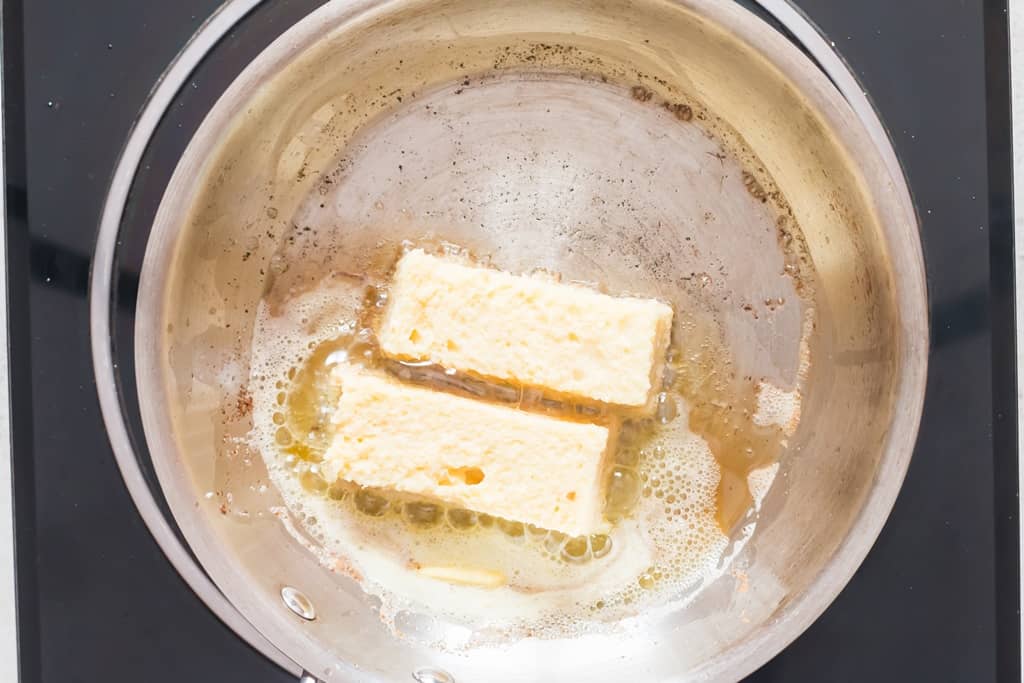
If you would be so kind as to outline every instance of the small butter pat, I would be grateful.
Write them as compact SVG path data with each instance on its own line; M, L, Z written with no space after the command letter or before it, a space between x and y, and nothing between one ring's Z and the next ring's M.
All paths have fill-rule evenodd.
M417 570L420 574L430 578L460 585L467 585L491 588L500 587L506 583L506 578L503 573L491 570L465 567L425 566Z
M670 336L673 313L670 306L656 300L609 296L580 285L558 283L544 277L520 276L433 256L417 249L406 253L398 262L379 336L382 351L391 358L433 362L445 367L493 379L534 387L561 395L629 407L650 407Z
M404 384L362 368L343 363L332 372L342 394L333 420L336 431L321 467L330 480L338 478L369 487L386 488L435 499L464 508L575 535L594 533L602 528L603 489L610 446L610 430L606 426L566 421Z

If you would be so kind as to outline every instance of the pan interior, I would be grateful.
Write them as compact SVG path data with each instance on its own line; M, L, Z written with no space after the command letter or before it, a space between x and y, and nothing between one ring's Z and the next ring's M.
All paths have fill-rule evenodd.
M731 649L752 638L818 575L851 528L877 469L896 382L898 339L890 271L872 198L825 119L766 59L713 21L673 3L403 3L329 4L276 42L224 96L190 145L162 203L144 268L138 315L139 382L143 413L154 462L175 516L206 569L248 618L303 665L329 681L359 674L391 681L429 663L444 667L460 680L615 680L630 670L652 680L709 670ZM395 602L396 590L352 563L327 542L331 512L292 487L274 450L271 409L289 370L366 306L366 289L384 286L398 251L406 244L455 244L513 273L542 269L613 292L660 298L676 308L675 344L682 350L704 349L696 359L738 393L683 396L682 428L710 442L722 434L701 432L687 409L710 401L754 406L764 385L802 404L802 417L781 431L772 458L745 463L726 447L711 448L722 482L714 482L716 506L743 501L717 520L724 531L697 571L654 604L641 600L609 617L587 621L580 593L557 607L572 618L526 635L499 622L484 636L451 607L455 589L415 588ZM277 598L282 586L296 586L316 604L316 621L298 621ZM763 473L756 496L748 495L754 470Z
M798 237L781 202L768 203L761 185L701 122L708 117L693 104L658 99L643 85L608 82L592 74L510 70L464 78L400 104L359 129L340 159L290 217L268 204L284 239L267 264L271 273L253 331L251 372L241 385L253 398L252 445L303 531L314 539L326 567L341 567L386 601L386 620L401 609L423 614L449 614L484 639L483 632L564 635L614 622L694 592L725 570L756 524L754 493L763 498L798 409L804 328L813 317L808 273L800 276L795 248L785 253L779 225ZM387 521L366 513L367 501L318 477L317 435L303 439L316 420L289 420L289 412L330 414L330 399L320 408L296 404L304 378L329 348L412 379L475 395L483 388L422 368L383 363L372 355L374 313L385 307L390 266L403 244L452 250L454 244L510 272L546 271L607 289L671 302L676 311L674 361L686 367L668 381L660 420L629 420L620 432L614 500L639 494L643 500L613 532L571 545L557 533L525 532L503 519L489 532L412 501L392 500ZM420 579L407 567L441 563L497 568L514 577L508 591L487 594ZM509 386L515 404L530 403L530 394ZM600 557L590 562L585 543L598 544ZM775 402L757 412L762 392ZM211 490L231 490L220 481Z

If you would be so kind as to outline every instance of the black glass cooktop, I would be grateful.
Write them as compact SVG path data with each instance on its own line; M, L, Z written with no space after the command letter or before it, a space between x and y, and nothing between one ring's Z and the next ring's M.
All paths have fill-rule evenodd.
M861 569L828 611L795 643L748 680L756 682L1020 681L1016 420L1010 135L1006 0L799 0L799 5L828 35L859 76L891 132L920 212L931 300L932 344L929 383L921 434L907 480L889 522ZM253 651L217 620L178 577L151 538L123 487L99 415L88 338L87 281L101 207L120 149L156 78L219 3L215 0L144 1L140 0L3 0L3 16L8 268L19 644L22 682L143 681L147 683L288 681L293 679ZM307 0L268 0L242 23L193 77L195 93L183 93L161 133L171 147L183 147L207 104L256 50L319 2ZM128 217L146 215L148 198L142 184Z

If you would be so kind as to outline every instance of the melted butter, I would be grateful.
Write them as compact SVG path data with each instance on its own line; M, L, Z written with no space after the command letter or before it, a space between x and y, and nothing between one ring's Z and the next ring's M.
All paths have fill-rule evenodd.
M718 574L730 531L752 507L745 474L776 459L781 449L778 430L752 424L756 396L753 384L733 377L725 348L713 323L677 325L676 346L688 351L672 353L654 416L623 416L607 483L604 515L610 524L609 533L577 538L391 491L364 489L344 481L326 482L318 467L332 440L331 419L340 396L330 377L334 364L351 361L392 374L403 381L572 420L599 422L610 418L604 407L570 402L524 387L497 384L425 363L401 363L381 357L373 331L387 302L389 264L365 276L328 277L318 285L261 307L254 339L254 442L297 522L319 545L325 566L353 566L365 589L396 605L420 604L462 618L498 619L503 628L516 623L532 632L572 621L564 605L580 605L580 612L610 622L691 592L689 588ZM500 572L508 580L483 606L471 592L454 601L433 594L434 586L416 582L416 567L460 566Z
M752 509L754 501L748 486L749 472L777 462L783 448L784 435L779 427L754 424L758 389L753 379L737 377L715 326L689 319L668 360L666 391L658 395L655 417L625 420L616 444L615 464L606 483L605 519L614 524L630 517L643 496L675 501L679 496L667 482L650 478L651 463L662 455L657 444L661 426L676 417L678 400L689 405L688 426L692 432L706 441L721 469L714 515L723 534L729 536ZM336 337L315 345L303 363L288 370L284 411L275 415L275 422L284 422L276 438L284 453L304 463L320 463L331 441L330 418L340 395L330 376L333 365L355 361L387 372L403 380L471 397L581 421L601 421L609 415L604 407L554 399L529 388L486 381L464 373L455 373L429 363L404 363L382 357L373 332L387 303L388 291L384 285L367 285L355 320ZM410 509L388 491L378 491L331 499L352 501L356 511L378 518L387 510ZM556 557L576 563L593 558L586 538L557 544ZM331 484L315 473L299 467L301 486L310 493L328 495ZM501 519L495 528L514 540L522 535L516 522ZM446 518L450 511L435 502L419 504L435 509L437 519ZM435 525L413 522L411 530ZM406 520L417 520L421 515L406 515ZM455 257L468 258L465 252L457 251ZM557 533L541 530L542 535Z
M353 346L353 336L343 335L316 346L306 361L294 373L288 389L282 415L284 426L293 441L283 451L305 461L320 462L331 441L330 419L336 404L340 397L340 392L330 376L332 367L347 358Z
M378 519L390 513L406 524L408 533L431 530L443 523L455 530L465 531L480 526L496 538L514 541L525 536L527 529L518 521L499 519L495 526L489 516L458 508L450 508L436 501L417 500L389 490L368 490L346 482L326 482L316 465L322 461L332 439L331 418L341 393L331 378L332 368L339 363L354 361L390 372L406 380L495 402L511 403L540 412L557 413L567 419L602 419L604 413L572 404L546 399L536 393L504 386L492 386L470 377L456 375L429 364L404 364L385 359L379 353L370 327L362 327L355 333L348 326L343 334L314 346L303 363L287 370L282 411L274 414L274 423L285 425L278 430L276 441L282 452L293 463L295 475L305 491L351 507L352 511ZM620 440L615 468L609 474L606 517L618 521L630 515L639 499L640 483L635 467L639 459L635 439ZM530 526L529 533L552 559L578 564L606 556L611 548L611 539L605 534L569 538L562 533ZM368 287L359 324L374 324L380 301L386 301L386 290Z
M738 376L731 361L723 351L723 343L712 326L695 323L678 343L680 351L673 354L670 364L674 387L690 406L689 428L706 441L720 466L721 476L716 501L716 518L724 534L729 535L753 507L754 501L748 485L748 476L752 471L777 462L784 448L784 434L778 426L758 426L753 419L757 410L757 383L751 378Z

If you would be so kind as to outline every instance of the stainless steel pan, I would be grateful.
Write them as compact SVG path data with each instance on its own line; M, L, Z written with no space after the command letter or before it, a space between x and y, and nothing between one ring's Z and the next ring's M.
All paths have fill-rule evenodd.
M404 680L429 668L463 681L569 680L735 680L762 664L805 629L846 583L878 533L898 491L911 453L923 399L927 344L926 296L915 214L892 155L818 68L783 37L734 3L714 1L500 2L332 1L287 32L249 66L212 109L182 158L164 196L147 248L136 318L137 379L147 444L176 523L220 594L207 597L235 628L284 666L327 680ZM391 635L355 582L323 570L270 513L275 495L250 493L248 484L260 478L260 462L225 446L246 429L244 415L229 417L247 373L254 304L266 293L268 273L302 270L288 244L296 224L335 235L338 262L357 269L365 246L415 237L426 230L492 253L513 270L544 266L618 288L672 298L680 292L715 313L740 367L783 384L794 383L806 350L803 416L780 462L781 473L760 511L757 531L735 561L745 576L724 575L685 608L614 636L553 640L528 639L466 653L444 652ZM121 189L116 183L105 214L93 285L94 347L105 415L129 485L140 491L110 375L106 303ZM242 515L227 514L204 494L227 489ZM752 316L748 302L787 300L773 315ZM189 581L202 586L204 578L171 550ZM149 511L147 520L158 535L167 535L166 522Z

